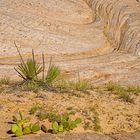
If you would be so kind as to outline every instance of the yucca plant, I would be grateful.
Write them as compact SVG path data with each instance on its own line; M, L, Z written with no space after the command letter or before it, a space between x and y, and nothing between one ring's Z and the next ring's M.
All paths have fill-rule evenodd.
M15 68L16 71L23 80L28 81L33 81L37 80L38 76L37 78L38 74L39 74L41 73L43 69L42 66L41 66L35 61L34 52L32 49L32 59L28 59L26 62L24 61L22 56L17 46L16 47L16 43L15 45L19 54L21 63L16 67L18 68Z
M32 49L32 58L27 60L28 61L24 61L24 60L16 44L15 45L16 47L19 55L20 57L20 61L21 63L16 67L18 68L15 68L16 71L23 80L29 82L29 83L31 82L36 83L40 86L44 86L45 84L45 87L49 87L56 78L60 73L60 71L58 67L54 65L52 65L52 58L51 56L50 61L48 69L46 76L45 75L45 61L43 52L42 54L42 65L38 64L35 59L34 51ZM39 79L38 76L41 72L42 73L42 77L43 78Z
M31 59L30 59L25 63L23 63L21 62L16 69L15 67L15 69L18 73L20 77L27 81L30 80L28 81L36 80L37 79L37 75L41 73L42 71L42 67L39 67L41 66L37 64L36 61L35 61Z

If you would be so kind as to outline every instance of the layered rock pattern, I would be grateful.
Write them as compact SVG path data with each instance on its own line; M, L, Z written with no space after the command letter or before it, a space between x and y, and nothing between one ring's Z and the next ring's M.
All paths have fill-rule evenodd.
M71 0L73 1L65 0L29 0L31 1L25 0L2 0L0 3L0 45L1 49L0 50L0 57L3 58L8 56L12 57L17 55L16 49L14 45L14 40L21 48L23 53L26 55L33 49L38 53L42 52L42 50L45 54L56 55L72 54L85 53L92 52L96 54L101 54L110 50L107 42L106 38L103 33L103 27L101 22L93 23L94 15L91 9L84 1L80 0Z
M70 53L88 52L90 51L95 52L96 55L105 53L110 52L114 50L121 50L135 54L140 55L140 6L139 1L133 0L70 0L72 1L66 0L56 0L52 1L50 0L46 1L40 0L41 1L35 0L28 1L26 0L2 0L0 3L0 35L1 57L9 55L8 50L11 49L13 54L15 53L14 42L15 40L21 46L26 54L32 48L38 50L38 52L45 51L51 54L55 51L59 54ZM100 42L101 39L103 43Z
M136 84L140 84L140 58L138 57L140 54L140 5L139 1L133 0L29 0L0 0L0 75L8 75L16 76L13 66L15 66L19 63L19 59L17 51L15 47L14 42L18 45L24 57L29 59L31 50L34 49L36 54L39 55L43 52L45 53L46 62L48 62L50 56L53 56L53 61L65 71L75 74L80 71L82 78L89 78L96 83L103 83L112 80L118 81L123 83ZM126 53L119 53L122 51Z
M111 44L114 49L119 50L123 50L131 53L134 54L140 55L140 6L139 1L135 0L85 0L85 2L89 4L89 5L96 14L96 16L101 18L102 21L103 19L104 25L104 33L107 38Z

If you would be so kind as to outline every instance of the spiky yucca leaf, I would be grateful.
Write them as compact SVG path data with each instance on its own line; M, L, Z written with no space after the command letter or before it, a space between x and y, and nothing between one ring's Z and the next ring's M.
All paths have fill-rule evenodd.
M42 67L38 64L37 64L35 60L31 59L28 59L27 61L23 63L22 61L18 66L16 66L18 67L14 69L18 72L19 76L25 80L35 80L36 79L38 74L42 72Z
M19 67L15 68L16 71L22 79L28 81L28 80L31 81L37 79L37 75L42 72L43 69L42 66L41 66L38 64L37 63L35 60L35 57L33 49L32 52L32 59L29 59L25 62L20 52L18 47L14 41L15 45L16 49L17 47L17 51L20 57L20 61L21 63L17 66Z
M46 79L47 84L50 84L57 78L60 73L60 71L58 67L54 65L51 65L47 73L47 75L45 79Z

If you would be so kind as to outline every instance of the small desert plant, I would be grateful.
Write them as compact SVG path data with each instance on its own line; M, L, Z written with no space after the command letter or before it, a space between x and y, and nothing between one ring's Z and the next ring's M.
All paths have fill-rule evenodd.
M43 69L42 66L39 65L35 60L34 52L32 49L32 59L29 59L25 62L23 59L22 54L21 56L19 49L18 51L18 46L17 49L20 57L20 61L21 63L16 67L18 68L15 68L16 71L23 80L28 81L33 81L37 80L37 78L38 74L39 74L41 73Z
M140 93L140 87L138 86L129 86L127 90L127 92L135 93L136 94Z
M37 83L34 81L29 81L24 83L20 86L20 89L23 91L31 91L37 93L38 92L40 88L38 84L39 83Z
M94 127L95 132L96 131L100 131L101 130L100 121L98 113L95 113L94 120L93 119Z
M130 97L132 96L128 95L130 94L126 92L122 92L119 94L119 98L126 102L133 103L134 103L134 99Z
M68 113L64 113L66 114L59 115L55 115L54 119L50 121L52 121L52 131L53 133L57 133L67 131L72 130L77 127L77 125L81 123L81 119L80 118L76 118L74 121L70 120L70 117Z
M36 106L34 106L30 109L29 113L32 115L36 114L38 112L45 111L45 109L43 107L35 105Z
M81 119L80 118L76 118L74 121L70 119L70 114L68 113L61 114L57 114L52 112L49 112L43 108L37 107L35 107L30 110L31 114L33 114L37 116L39 120L42 120L40 121L48 119L50 123L51 121L52 125L52 128L50 129L48 130L46 126L43 125L42 128L45 133L45 131L48 132L50 130L51 132L56 134L57 133L67 131L72 130L77 127L77 125L81 123Z
M71 90L69 83L69 81L62 79L63 80L58 80L58 81L54 83L54 87L55 87L61 91L59 92L67 92Z
M48 116L47 111L44 107L38 106L33 106L29 112L32 116L33 115L37 116L39 120L43 120L47 119L47 114Z
M85 80L81 80L79 71L78 73L78 80L75 82L70 83L71 87L78 91L83 91L84 92L88 90L91 90L93 88L91 84L88 84L90 83Z
M50 83L51 85L53 81L57 78L60 73L60 71L58 67L54 65L52 65L51 67L50 65L49 71L48 69L47 75L45 79L45 82L50 85Z
M130 94L127 92L133 89L131 89L127 90L126 88L116 83L109 82L106 86L107 90L110 91L111 91L116 94L119 95L119 98L126 102L133 103L134 103L133 97L132 99L130 95Z
M109 91L117 91L118 92L125 91L125 88L118 84L117 83L109 82L108 84L107 82L106 89Z
M84 109L82 112L82 113L86 118L84 124L84 129L87 129L97 131L101 131L101 127L100 122L99 115L96 109L96 104L92 107L87 108L89 109Z
M42 65L39 64L35 59L34 51L32 49L32 58L27 60L28 61L24 61L24 60L16 44L15 45L16 47L19 55L20 57L20 64L16 67L18 68L15 68L16 71L23 80L24 82L22 83L28 83L25 85L29 90L30 88L30 87L34 89L37 85L41 87L47 87L53 84L51 83L57 78L60 73L60 71L58 67L54 65L50 64L52 63L52 57L51 57L49 66L46 77L45 76L45 65L44 54L42 54ZM42 78L39 78L38 75L41 74L42 72Z
M83 91L84 92L88 90L92 89L92 87L88 82L84 81L79 81L77 82L71 82L69 83L72 90L73 89L79 91Z
M0 85L9 85L11 83L11 79L8 77L4 77L0 79Z
M71 81L63 80L59 80L56 84L55 82L55 87L60 89L60 92L68 92L73 90L74 91L79 91L86 92L88 90L92 90L93 88L91 84L90 84L86 81L80 80L82 81Z
M14 136L19 137L25 135L32 134L37 132L42 129L41 128L41 127L38 122L33 124L29 122L31 121L27 118L23 118L23 114L22 116L21 112L19 112L20 119L19 119L15 116L13 116L13 123L11 127L11 130L10 130Z

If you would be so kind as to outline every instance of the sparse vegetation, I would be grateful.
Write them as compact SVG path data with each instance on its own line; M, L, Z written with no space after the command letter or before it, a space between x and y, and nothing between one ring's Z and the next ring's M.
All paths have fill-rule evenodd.
M53 133L55 133L67 131L72 130L77 127L77 125L81 123L81 119L80 118L76 118L74 121L70 120L69 114L65 113L67 114L57 115L55 116L55 120L52 120L52 127Z
M127 92L133 93L136 94L140 93L140 86L129 86L127 90Z
M54 65L52 65L49 69L47 75L45 79L45 82L49 84L49 85L52 84L53 81L57 78L60 73L60 71L58 67Z
M94 130L96 131L100 131L101 129L100 122L99 115L96 111L93 122L94 124Z
M91 107L87 109L83 110L83 112L82 112L85 117L84 128L85 130L90 129L88 130L101 131L100 121L98 112L96 111L95 106L93 107Z
M11 130L10 130L13 135L17 137L24 136L22 135L27 135L33 133L35 133L41 130L40 124L38 122L33 124L31 123L29 118L23 118L23 116L21 112L19 112L20 119L19 119L15 116L13 116L13 123L11 127Z
M119 98L122 99L123 99L123 101L131 103L134 103L134 101L130 94L129 95L130 89L132 92L132 89L128 88L128 89L116 83L110 82L106 85L107 92L108 91L110 91L115 94L119 95Z
M80 81L76 82L71 82L69 83L71 88L78 91L83 91L84 92L88 90L92 89L92 87L88 82L84 81Z
M8 85L12 82L11 81L10 77L4 76L6 77L1 78L0 81L0 85Z
M20 119L19 117L19 119L15 116L13 116L13 121L11 127L10 133L17 137L24 136L22 135L34 134L39 131L41 130L45 133L46 133L50 132L54 134L61 133L65 131L69 131L72 130L77 127L77 125L81 123L82 120L79 118L74 119L76 120L71 120L70 118L70 114L66 113L59 115L58 113L58 115L54 113L48 113L44 108L35 106L36 107L31 108L30 113L31 115L36 114L36 116L38 116L40 120L48 119L52 125L51 124L51 128L48 129L44 124L41 125L37 122L33 124L31 123L29 118L24 118L21 112L19 112ZM40 114L46 114L48 115L44 118L40 118L39 115Z
M52 65L52 58L51 56L49 67L46 76L45 75L45 67L44 54L42 54L42 65L39 64L35 59L35 55L33 49L32 52L32 58L25 61L24 60L16 44L15 45L16 47L19 55L20 57L20 64L15 69L18 74L23 80L21 87L21 89L26 90L26 89L30 91L30 90L35 91L36 91L36 89L40 87L42 88L46 88L50 89L49 86L51 86L53 81L57 78L60 73L60 71L58 67L54 65ZM41 74L42 72L42 78L41 78L37 75Z
M134 103L133 97L132 99L130 95L128 94L130 93L125 92L121 92L120 94L119 92L119 98L123 99L123 101L131 103Z
M108 91L113 91L114 92L115 91L120 92L125 91L125 88L118 84L116 83L111 82L107 83L106 87Z
M91 130L101 132L102 130L100 122L100 118L98 112L97 113L98 104L94 104L96 105L86 108L81 109L75 108L72 104L72 106L66 108L66 111L67 113L58 114L56 113L57 111L53 109L51 110L44 106L41 106L37 105L32 107L30 111L30 114L35 116L35 120L39 121L40 123L41 124L35 123L35 125L37 125L39 125L40 129L45 133L51 133L55 134L60 133L67 131L73 130L75 128L81 123L81 118L78 118L74 119L73 116L78 115L82 116L83 123L82 124L82 125L86 131L86 129ZM122 87L121 85L114 83L109 83L101 90L106 89L107 92L105 92L109 94L112 93L118 95L120 99L124 100L122 101L133 103L133 98L131 98L130 93L130 92L135 93L137 93L133 91L137 91L138 87ZM23 119L22 115L20 115L20 119L18 119L15 117L13 117L14 123L11 128L11 131L14 136L20 136L34 133L36 129L34 130L32 130L33 125L31 125L30 119L27 123L27 119ZM20 125L18 124L22 119L25 120L24 125ZM52 125L47 126L47 125L43 123L47 121L48 123ZM73 88L72 90L78 90L74 88ZM70 88L70 85L67 86ZM72 114L72 118L71 116Z
M43 125L42 127L43 131L47 131L47 132L49 131L56 134L57 133L61 132L68 131L72 130L77 127L77 125L81 123L81 119L79 118L74 119L76 120L71 120L70 118L70 114L68 113L61 114L57 114L53 112L49 112L42 107L38 107L36 106L32 108L31 107L30 114L34 114L40 121L46 120L46 119L50 122L52 123L52 129L51 127L48 131L47 127L46 127Z
M22 79L26 82L31 81L29 82L33 81L33 82L37 80L38 78L38 74L39 74L43 71L43 67L36 62L34 52L32 49L32 59L29 59L26 61L25 62L19 50L17 45L16 44L15 42L15 46L17 49L17 51L20 57L20 64L16 67L18 68L15 68L16 71Z
M86 97L79 94L80 93L84 94L85 93L89 92L88 93L92 90L94 90L99 93L103 93L105 92L110 94L111 93L115 94L120 100L125 102L134 103L134 100L131 93L137 94L140 93L140 87L138 86L136 87L132 86L126 87L122 86L119 84L111 82L108 83L104 86L96 88L92 86L89 82L85 80L81 80L79 75L78 74L78 79L77 81L63 80L60 78L57 82L56 80L60 73L60 69L56 66L52 64L52 58L51 56L50 61L47 73L45 75L45 65L44 54L42 54L42 64L39 64L35 59L34 51L32 51L32 58L25 61L24 60L17 47L18 52L20 57L20 64L15 69L16 71L22 79L23 81L17 86L23 91L32 91L37 93L41 90L46 90L55 89L55 91L62 92L66 92L73 93L77 92L76 97ZM41 123L41 125L37 122L32 124L30 120L27 118L23 118L22 114L20 113L19 112L20 118L19 120L17 117L13 116L13 123L10 130L13 135L17 137L30 134L33 134L41 130L45 133L46 133L50 132L54 134L61 133L67 131L73 130L74 129L82 122L81 118L72 119L72 115L74 116L78 114L78 113L84 117L82 125L83 124L85 129L88 129L101 132L101 128L99 115L95 107L86 108L82 109L78 109L76 110L72 104L72 107L69 107L65 110L68 112L59 114L57 112L52 110L50 111L44 107L40 106L36 106L32 107L30 111L30 115L34 115L37 120ZM10 78L6 77L5 77L1 79L0 78L0 83L1 87L0 90L3 90L3 85L7 85L10 86ZM43 122L46 120L51 124L51 127L47 127ZM42 73L42 77L40 76Z
M23 91L32 91L36 93L38 92L40 88L38 84L36 82L32 81L30 81L23 83L19 88Z
M54 84L55 87L61 90L59 91L61 92L65 92L76 91L87 92L88 90L92 90L93 88L91 84L89 82L81 80L76 82L77 81L69 81L63 80L59 80L58 82Z

